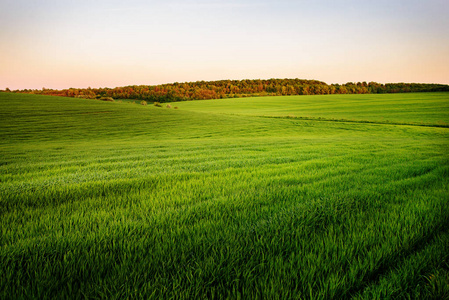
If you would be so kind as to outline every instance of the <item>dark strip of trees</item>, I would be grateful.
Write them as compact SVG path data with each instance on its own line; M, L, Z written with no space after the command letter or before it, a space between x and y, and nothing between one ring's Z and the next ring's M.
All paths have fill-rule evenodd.
M37 90L16 90L11 92L85 98L92 98L111 97L117 99L130 99L145 100L151 102L167 102L193 100L215 99L263 96L343 94L370 94L393 93L449 91L449 85L437 84L403 83L392 83L382 84L374 82L349 82L345 84L333 84L329 85L323 82L315 80L289 79L272 79L264 80L258 79L256 80L235 80L203 81L167 84L151 86L145 85L110 88L72 88L60 90L47 89Z

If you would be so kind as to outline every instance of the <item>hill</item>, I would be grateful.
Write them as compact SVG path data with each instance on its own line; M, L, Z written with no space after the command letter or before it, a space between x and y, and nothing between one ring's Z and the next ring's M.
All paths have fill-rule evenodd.
M197 101L177 103L180 109L138 105L133 102L108 102L24 94L0 93L0 278L0 299L34 298L180 298L256 298L384 299L391 298L442 299L448 295L449 261L449 189L448 128L433 126L447 120L448 93L377 95L339 95L241 99L221 101ZM384 124L386 115L392 123Z

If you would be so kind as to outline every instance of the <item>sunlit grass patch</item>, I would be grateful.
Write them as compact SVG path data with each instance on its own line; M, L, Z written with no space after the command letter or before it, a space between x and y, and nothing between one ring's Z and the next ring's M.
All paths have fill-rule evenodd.
M449 200L448 128L355 122L329 122L312 119L259 117L258 108L275 116L279 104L271 104L268 97L253 107L253 103L232 103L232 114L215 101L188 102L178 110L114 102L24 95L0 94L1 110L0 155L0 298L215 298L357 298L361 299L446 297ZM344 99L336 96L337 105L344 105ZM320 117L322 106L312 113ZM416 121L432 122L431 116ZM349 110L345 118L355 118ZM438 114L433 106L429 115ZM368 103L376 102L374 98L367 98Z

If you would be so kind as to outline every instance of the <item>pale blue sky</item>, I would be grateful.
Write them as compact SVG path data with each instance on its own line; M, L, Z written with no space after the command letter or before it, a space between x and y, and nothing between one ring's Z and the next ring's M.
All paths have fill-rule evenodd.
M297 78L322 80L328 83L342 83L350 81L404 82L420 82L449 83L449 0L408 1L400 0L367 1L363 0L309 1L257 1L247 0L213 1L201 0L129 1L0 0L0 88L22 89L27 88L110 87L138 84L154 84L202 80L276 78Z

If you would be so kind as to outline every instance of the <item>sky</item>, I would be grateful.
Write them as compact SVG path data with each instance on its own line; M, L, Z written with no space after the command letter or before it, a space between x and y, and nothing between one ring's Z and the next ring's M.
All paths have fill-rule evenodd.
M331 84L362 81L391 82L449 83L449 0L299 0L295 1L285 0L126 0L0 0L0 89L19 89L109 87L156 84L205 80L290 78L315 79Z

